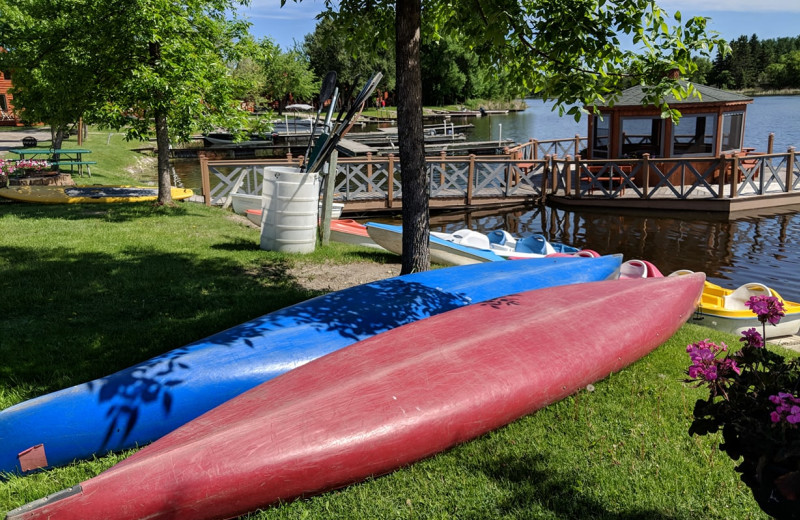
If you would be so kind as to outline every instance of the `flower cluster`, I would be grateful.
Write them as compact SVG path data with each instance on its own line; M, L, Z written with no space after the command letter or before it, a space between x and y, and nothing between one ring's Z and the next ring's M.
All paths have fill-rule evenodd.
M729 357L719 358L718 354L728 351L726 343L718 345L707 339L688 345L686 350L690 357L692 363L687 372L691 382L696 382L697 386L708 384L713 394L724 393L725 386L733 375L742 373L733 358Z
M754 313L758 316L759 321L763 324L767 322L773 325L777 325L781 318L785 316L783 303L777 298L773 296L760 295L751 297L745 304Z
M744 331L740 340L743 344L739 351L729 353L726 344L718 345L707 339L686 346L692 364L687 368L687 382L709 388L709 398L696 401L693 414L694 419L688 433L704 435L721 431L723 440L718 447L734 460L742 459L735 470L741 474L742 481L750 487L754 497L764 511L777 518L797 518L800 506L800 396L800 359L789 360L765 347L766 324L776 325L784 315L783 303L777 298L772 296L755 296L745 304L757 315L762 327L762 334L753 328Z
M800 398L788 393L780 392L776 395L769 396L770 401L777 406L771 414L771 419L773 423L777 423L784 421L792 425L797 425L800 421Z
M0 159L0 175L8 177L30 171L38 172L49 167L49 163L47 161L27 159L21 160L8 160Z
M742 338L740 338L740 341L745 343L745 347L754 348L763 348L765 344L763 336L754 328L750 328L742 332Z

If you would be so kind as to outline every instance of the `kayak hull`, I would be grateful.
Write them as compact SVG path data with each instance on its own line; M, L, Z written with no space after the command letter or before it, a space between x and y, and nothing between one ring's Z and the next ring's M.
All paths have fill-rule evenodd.
M149 443L233 397L289 370L358 341L407 323L462 306L523 290L604 279L615 274L620 264L620 257L605 257L597 259L547 259L442 269L382 280L327 294L263 316L99 379L29 400L0 411L0 471L21 473Z
M8 519L77 519L178 518L211 519L229 518L278 502L342 487L374 475L384 474L486 433L541 408L636 361L670 337L692 314L701 294L704 276L698 273L689 277L608 281L531 291L457 309L383 333L321 358L246 392L145 448L110 469L74 488L69 496L58 497L10 512ZM607 308L614 308L632 321L607 320ZM572 327L553 326L570 320Z

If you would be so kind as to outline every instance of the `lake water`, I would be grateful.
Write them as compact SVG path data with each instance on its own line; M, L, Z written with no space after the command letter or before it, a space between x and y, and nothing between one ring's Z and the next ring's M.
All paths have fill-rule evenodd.
M603 254L622 253L625 259L645 259L655 264L665 275L679 269L705 272L709 280L725 287L737 287L744 283L758 281L775 289L786 299L800 302L800 204L771 212L765 211L745 214L732 221L723 220L711 213L696 212L686 213L638 214L634 212L616 212L593 210L566 210L547 207L525 208L488 213L438 215L431 218L432 230L450 232L466 227L485 232L499 227L521 235L541 233L551 240L593 250Z
M531 138L542 140L548 139L573 137L577 134L585 137L588 131L585 115L578 124L570 117L560 117L557 112L551 111L552 103L533 99L527 101L529 108L522 112L479 118L470 118L468 122L476 125L469 137L474 140L490 140L502 138L509 138L519 142L525 142ZM800 115L800 96L766 96L754 98L753 104L748 106L745 127L745 147L754 147L760 151L766 151L769 133L775 133L774 146L774 153L784 153L790 145L800 148L800 126L795 118Z
M800 301L800 205L770 212L764 211L740 215L733 221L723 220L711 213L695 212L680 214L639 214L632 212L603 212L596 210L566 210L547 208L522 208L511 211L464 213L434 216L431 222L433 230L452 231L464 227L485 231L501 228L520 234L541 233L551 240L595 250L603 254L622 253L626 259L637 258L652 261L665 275L679 268L705 272L710 280L726 287L735 287L744 283L758 281L773 287L789 300ZM509 138L522 143L531 138L544 139L573 137L587 134L585 118L578 124L572 118L561 117L550 109L550 104L537 100L528 100L529 108L523 112L468 119L475 127L470 133L471 140L488 140ZM774 152L783 152L790 146L800 146L800 127L793 116L800 114L800 96L757 97L747 111L745 145L764 151L770 131L775 133Z
M432 229L449 232L464 227L485 231L500 227L519 234L542 233L551 240L595 250L603 254L622 253L626 259L637 258L652 261L665 275L680 268L705 272L711 282L732 288L748 282L758 281L774 288L786 299L800 302L800 205L773 211L764 211L742 214L732 221L723 220L711 213L700 212L661 214L588 210L566 210L547 208L521 209L477 216L466 214L432 217ZM544 139L573 137L587 134L585 117L578 123L551 110L551 104L538 100L528 100L529 108L523 112L468 119L475 126L469 137L474 140L491 140L507 137L521 143L531 138ZM800 114L800 96L756 97L747 110L745 145L765 152L770 131L774 133L774 152L785 152L789 146L800 147L800 127L793 116Z

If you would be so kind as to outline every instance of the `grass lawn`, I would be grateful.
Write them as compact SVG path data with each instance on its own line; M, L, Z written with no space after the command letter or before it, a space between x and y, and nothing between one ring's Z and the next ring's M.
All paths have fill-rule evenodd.
M92 380L284 306L315 296L288 273L297 262L333 263L386 262L386 255L336 243L301 258L258 249L258 231L231 219L221 209L183 202L174 208L159 208L149 204L56 206L0 203L0 408L65 387ZM540 519L728 519L765 518L733 470L734 463L716 449L718 437L691 438L687 433L695 400L706 393L680 382L688 362L685 345L707 337L738 345L738 339L695 326L684 326L675 337L645 359L577 394L495 432L394 473L338 491L255 513L247 518L375 519L379 518ZM88 479L126 456L115 454L36 474L0 480L0 513ZM93 182L131 182L125 175L109 166L115 158L110 156L93 169ZM108 134L91 134L87 146L100 158Z

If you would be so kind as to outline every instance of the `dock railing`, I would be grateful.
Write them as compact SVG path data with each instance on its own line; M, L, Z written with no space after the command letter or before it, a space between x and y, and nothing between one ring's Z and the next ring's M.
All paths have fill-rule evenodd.
M560 156L560 157L581 155L583 150L588 147L588 138L577 134L572 138L568 138L544 140L531 139L527 142L505 149L506 154L516 159L525 160L537 160L545 158L547 156Z
M582 149L585 140L579 138L547 142L534 140L509 150L507 154L494 156L448 156L444 153L426 158L430 197L440 205L480 205L540 201L551 195L579 198L671 199L675 200L727 198L780 194L800 191L800 159L792 147L786 153L748 154L740 152L719 157L652 158L648 155L635 159L584 159L578 154L538 156L540 152L568 145L570 150ZM333 195L337 201L359 203L366 209L397 208L402 197L401 168L397 155L369 155L357 158L338 158ZM230 205L231 193L261 194L264 167L271 165L301 165L302 157L290 157L280 160L209 160L201 158L204 197L207 204Z
M783 154L771 154L745 155L738 153L709 158L698 157L684 158L652 158L646 153L639 159L612 159L586 160L578 156L552 159L552 169L554 177L553 193L578 198L586 197L615 198L668 198L679 200L698 198L736 198L741 196L768 195L793 192L800 189L800 163L793 147Z
M440 199L456 205L472 205L475 199L491 199L496 203L506 199L510 202L533 201L543 197L548 188L551 160L549 156L537 160L519 159L510 155L488 156L448 156L443 151L439 156L427 156L426 164L431 199ZM334 190L335 200L342 202L382 201L381 205L388 209L398 207L402 194L400 159L392 154L384 156L368 154L365 158L338 158ZM264 168L271 165L300 166L303 157L289 157L284 160L210 160L200 158L204 199L207 205L229 205L232 193L261 194Z

